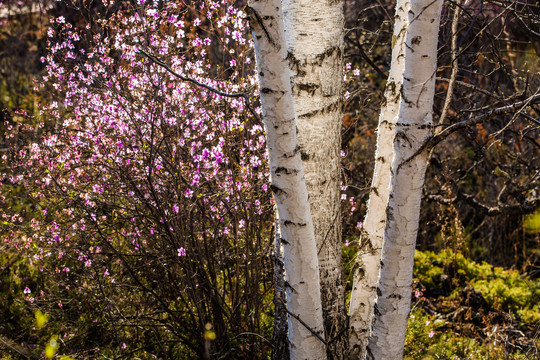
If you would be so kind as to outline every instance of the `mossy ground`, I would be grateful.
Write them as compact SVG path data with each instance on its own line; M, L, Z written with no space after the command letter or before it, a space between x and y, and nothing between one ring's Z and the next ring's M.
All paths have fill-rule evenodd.
M486 263L480 264L466 258L462 254L444 250L438 253L417 251L415 256L413 302L406 340L405 359L540 359L540 311L538 303L540 296L540 281L521 276L517 271L493 267Z

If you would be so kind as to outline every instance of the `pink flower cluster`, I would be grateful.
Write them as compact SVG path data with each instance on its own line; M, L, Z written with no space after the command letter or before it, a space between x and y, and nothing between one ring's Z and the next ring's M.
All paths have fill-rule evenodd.
M26 151L4 161L12 164L12 174L3 173L4 182L23 186L41 209L41 217L23 219L7 212L1 215L25 223L26 243L36 242L40 250L35 259L42 258L55 251L59 261L64 261L68 254L96 277L95 269L105 252L95 250L98 246L128 254L138 254L159 247L178 261L195 254L199 243L212 239L226 243L229 238L248 240L253 234L249 223L270 219L269 192L266 184L268 175L263 128L247 110L245 100L240 97L231 98L179 78L140 51L163 60L171 71L225 93L245 92L257 103L256 74L249 58L252 44L247 35L248 29L246 14L232 6L232 1L203 1L196 18L179 2L166 2L159 6L149 2L134 10L121 8L106 19L79 27L62 17L51 20L48 36L48 54L42 58L47 74L38 88L55 93L56 101L42 107L40 125L35 128L13 123L9 136L31 131L34 137ZM100 273L110 281L114 280L114 269L105 267ZM58 273L69 277L69 267L63 264ZM6 240L18 244L22 241L14 234ZM211 52L209 45L220 50ZM0 192L7 191L5 184Z

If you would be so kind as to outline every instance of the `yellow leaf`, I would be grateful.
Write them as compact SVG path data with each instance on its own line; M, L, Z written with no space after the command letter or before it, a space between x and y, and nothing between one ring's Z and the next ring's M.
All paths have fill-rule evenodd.
M529 233L535 233L540 232L540 208L535 211L535 213L528 215L525 219L524 224L525 230Z
M48 314L44 314L39 310L38 309L35 313L36 323L37 328L40 329L45 325L49 318L49 316Z
M47 359L52 359L54 357L55 353L55 348L49 344L47 344L45 350L45 355Z

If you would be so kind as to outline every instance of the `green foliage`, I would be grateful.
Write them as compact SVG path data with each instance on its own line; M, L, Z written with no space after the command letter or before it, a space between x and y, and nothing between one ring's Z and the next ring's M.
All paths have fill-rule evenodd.
M455 360L464 359L487 360L519 360L531 359L530 355L525 354L518 351L511 353L500 343L484 343L480 339L463 336L450 329L449 323L440 319L433 315L428 315L422 308L415 308L411 313L408 323L408 329L405 343L404 360L420 359L424 360L439 359L450 359Z
M536 212L526 217L526 218L524 222L524 227L527 232L532 233L536 233L540 232L540 207Z
M408 321L408 329L406 337L404 359L497 359L491 355L489 350L474 340L457 335L452 331L448 331L446 322L431 315L426 314L424 310L418 308L413 310Z
M467 286L471 286L476 290L480 291L487 302L493 309L509 312L523 322L532 324L540 322L540 309L538 303L540 299L540 280L535 280L522 276L515 270L505 270L501 268L492 266L484 262L480 264L466 258L462 254L453 252L449 250L444 250L439 253L416 251L414 276L429 292L457 297L461 288Z

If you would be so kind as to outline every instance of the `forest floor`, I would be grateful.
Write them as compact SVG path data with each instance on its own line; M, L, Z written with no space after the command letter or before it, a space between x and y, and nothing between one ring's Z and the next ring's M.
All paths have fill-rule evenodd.
M540 359L540 281L523 276L516 271L493 267L486 263L479 264L466 258L461 254L445 251L437 253L418 251L415 258L413 305L406 342L405 359Z

